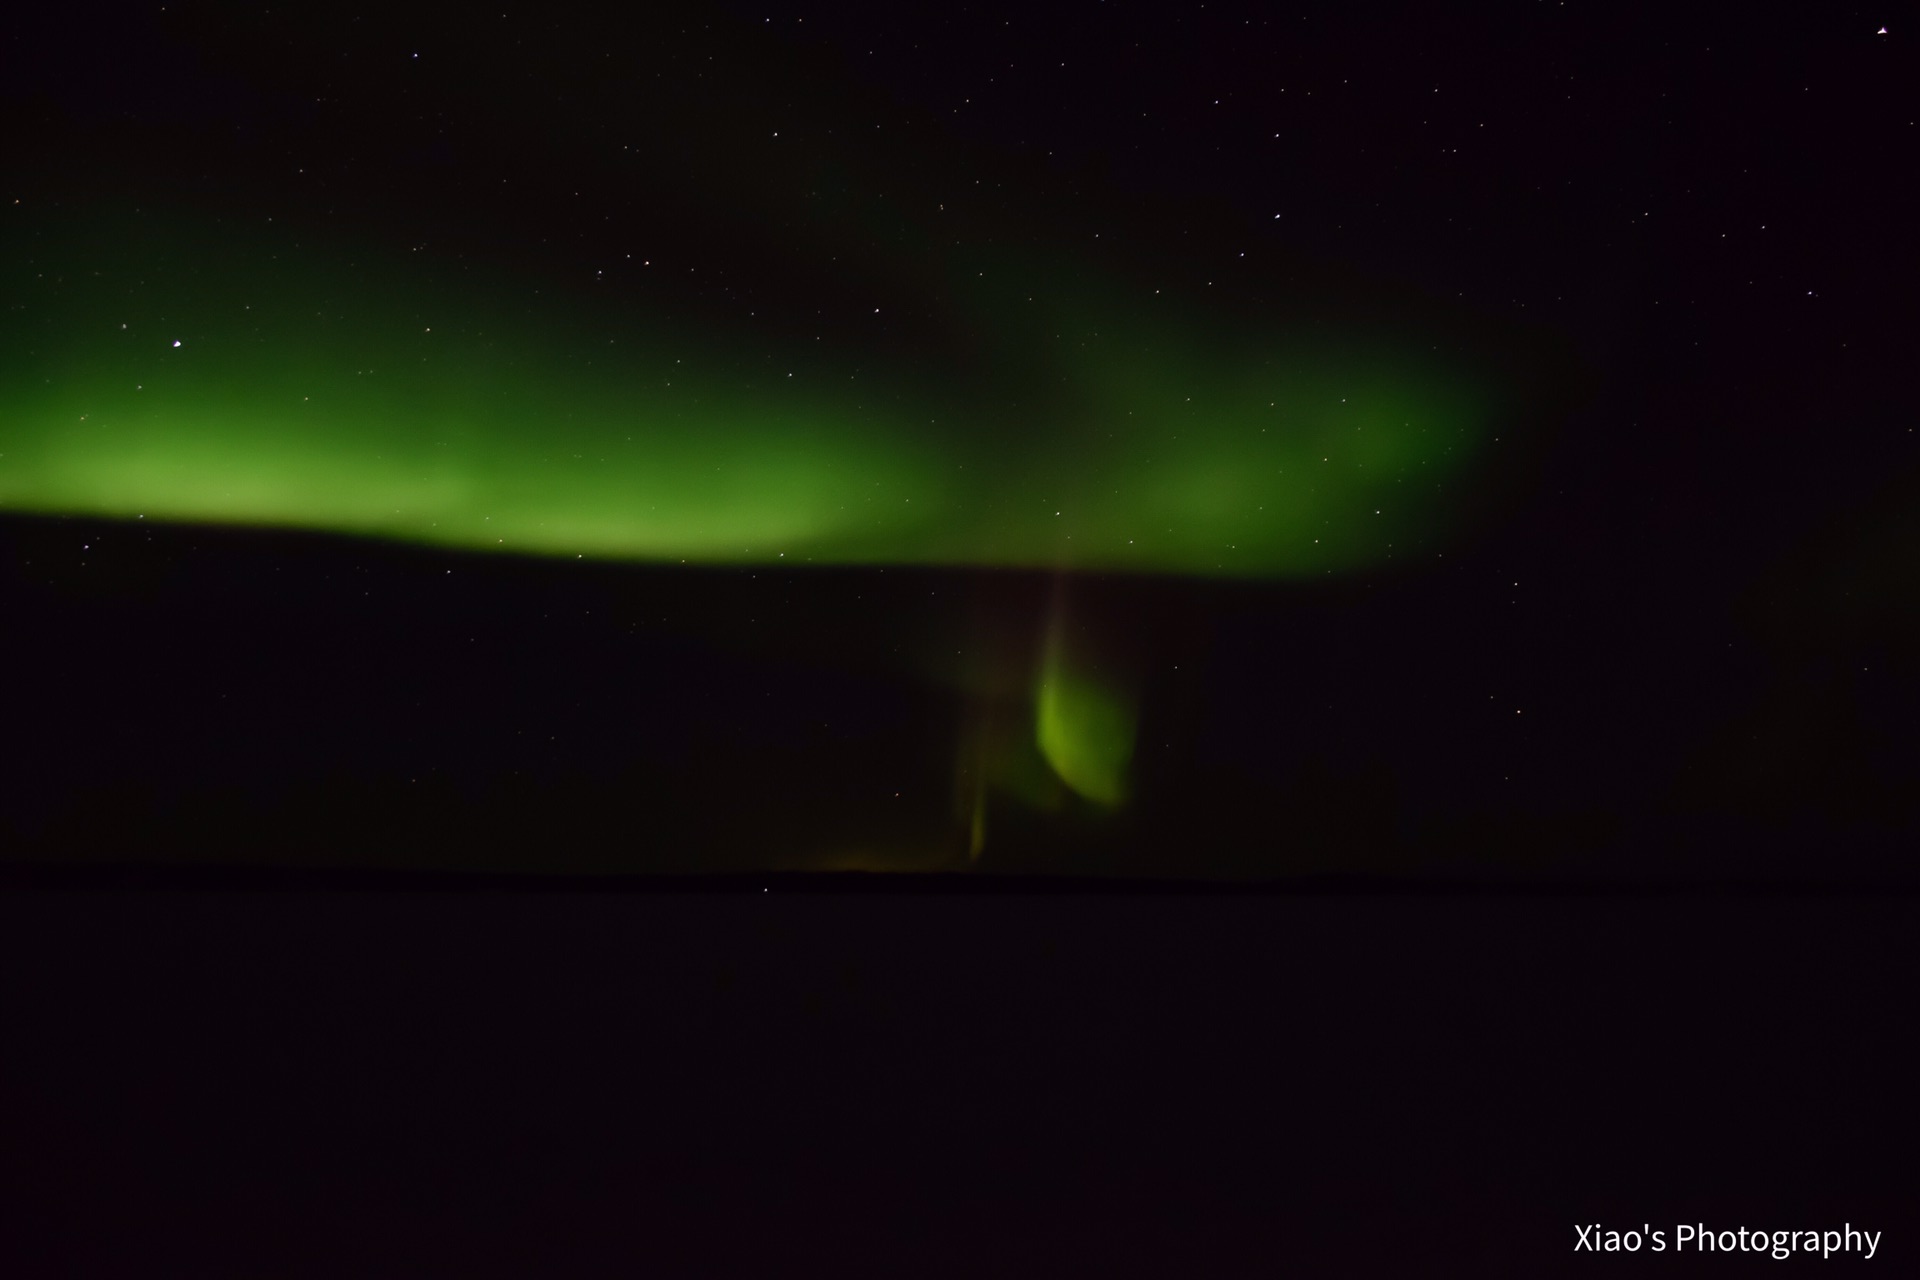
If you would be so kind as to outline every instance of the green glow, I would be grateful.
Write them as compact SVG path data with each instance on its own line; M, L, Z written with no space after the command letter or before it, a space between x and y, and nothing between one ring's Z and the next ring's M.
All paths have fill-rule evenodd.
M1056 668L1039 682L1036 715L1036 740L1046 760L1075 793L1104 806L1118 806L1125 798L1127 769L1134 742L1133 709L1113 691L1087 678Z
M1056 588L1034 691L1035 741L1045 761L1068 787L1084 798L1109 809L1123 804L1127 791L1127 772L1134 747L1136 716L1133 700L1120 688L1120 683L1074 650L1065 579L1059 579Z
M0 321L11 356L0 371L0 509L296 527L471 549L660 562L966 565L1251 577L1316 576L1402 557L1450 523L1444 482L1472 461L1491 403L1469 375L1412 355L1412 344L1231 325L1060 257L951 258L935 306L987 353L967 368L882 362L850 340L774 331L743 314L736 332L626 300L617 304L502 270L432 268L404 253L198 214L100 209L14 216L5 275L15 306ZM1089 690L1067 679L1050 686L1055 747L1115 713Z

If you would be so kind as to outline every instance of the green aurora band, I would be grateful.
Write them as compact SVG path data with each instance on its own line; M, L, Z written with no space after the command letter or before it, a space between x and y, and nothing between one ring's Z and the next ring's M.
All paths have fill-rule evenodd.
M678 563L986 566L1243 577L1297 577L1365 567L1413 545L1444 511L1431 496L1477 452L1489 408L1484 392L1405 351L1369 351L1361 344L1153 327L1147 305L1117 303L1107 282L1066 285L1044 263L1006 258L960 301L991 366L965 375L871 369L843 349L698 328L526 289L444 282L379 252L155 214L63 220L12 255L5 372L0 374L0 508L16 511L304 528L472 550Z
M1499 405L1470 370L1448 369L1424 342L1342 339L1305 326L1250 333L1063 253L955 250L933 266L940 297L928 301L964 339L965 359L883 362L844 337L706 324L509 271L434 270L402 251L190 210L101 204L80 210L12 212L0 395L0 509L23 513L291 527L465 550L692 565L909 565L1302 580L1412 557L1450 524L1448 482L1474 462ZM1035 680L1036 743L1061 779L1097 804L1118 804L1134 728L1130 700L1050 649Z

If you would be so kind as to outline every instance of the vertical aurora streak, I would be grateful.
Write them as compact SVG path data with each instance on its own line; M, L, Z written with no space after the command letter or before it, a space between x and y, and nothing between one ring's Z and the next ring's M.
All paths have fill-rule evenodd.
M1076 659L1072 651L1072 621L1068 612L1067 586L1064 576L1057 578L1034 689L1036 746L1056 775L1081 797L1107 809L1121 806L1127 793L1127 772L1134 746L1137 716L1133 701L1116 680L1101 673L1095 663Z

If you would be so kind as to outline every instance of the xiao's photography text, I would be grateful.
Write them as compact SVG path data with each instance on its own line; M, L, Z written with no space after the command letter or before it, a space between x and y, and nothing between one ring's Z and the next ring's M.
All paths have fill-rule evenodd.
M1703 1224L1681 1224L1670 1229L1652 1228L1647 1224L1625 1230L1606 1228L1599 1224L1576 1225L1575 1252L1619 1253L1658 1252L1739 1253L1762 1253L1781 1260L1800 1254L1816 1254L1823 1258L1853 1253L1871 1261L1877 1252L1882 1233L1854 1228L1850 1223L1839 1229L1813 1230L1756 1230L1744 1227L1714 1231Z

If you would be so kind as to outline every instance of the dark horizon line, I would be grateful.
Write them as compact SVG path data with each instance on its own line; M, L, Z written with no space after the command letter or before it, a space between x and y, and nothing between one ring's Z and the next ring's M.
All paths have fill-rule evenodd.
M0 892L61 891L447 893L466 895L579 893L662 896L695 894L813 896L932 896L1247 897L1311 899L1477 898L1690 899L1920 898L1920 876L1878 875L1854 877L1673 875L1381 875L1346 873L1253 876L1175 877L1136 874L1072 875L1042 872L891 871L657 872L622 874L248 866L210 863L175 864L31 861L0 864Z

